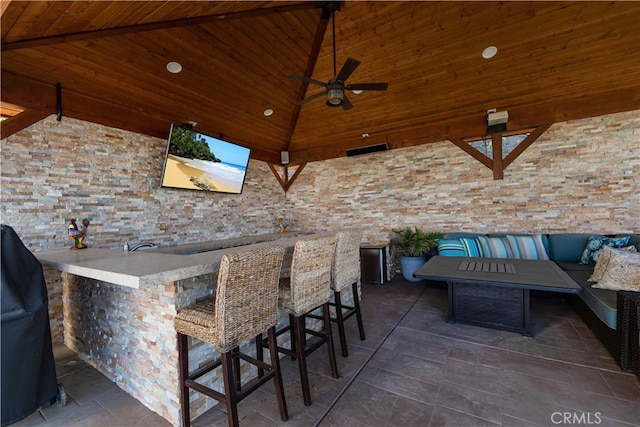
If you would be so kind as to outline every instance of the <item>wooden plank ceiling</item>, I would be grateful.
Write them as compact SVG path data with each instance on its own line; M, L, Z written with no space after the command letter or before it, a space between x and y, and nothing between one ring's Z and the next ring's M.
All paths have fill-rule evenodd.
M335 16L338 71L349 56L363 61L346 83L389 82L387 92L348 93L353 110L326 107L323 96L299 108L297 101L324 88L290 79L289 74L306 75L326 83L333 75L331 22L314 2L98 1L1 1L2 63L2 105L10 117L2 123L2 138L56 111L56 83L61 83L63 115L166 139L171 123L197 122L196 129L252 148L253 158L279 164L279 151L288 150L293 164L344 156L346 149L387 142L391 149L449 139L482 136L486 130L487 109L508 110L510 130L640 108L640 2L343 2ZM169 61L179 61L184 71L171 75L165 67ZM482 50L492 45L499 49L494 59L482 59ZM262 112L270 107L275 112L267 118ZM16 115L16 106L26 109Z

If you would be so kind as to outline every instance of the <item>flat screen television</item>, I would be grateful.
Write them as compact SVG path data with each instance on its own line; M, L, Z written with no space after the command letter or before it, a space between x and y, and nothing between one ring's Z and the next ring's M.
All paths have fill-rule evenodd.
M241 194L250 155L250 149L198 132L172 124L162 175L161 186L167 188L175 188Z

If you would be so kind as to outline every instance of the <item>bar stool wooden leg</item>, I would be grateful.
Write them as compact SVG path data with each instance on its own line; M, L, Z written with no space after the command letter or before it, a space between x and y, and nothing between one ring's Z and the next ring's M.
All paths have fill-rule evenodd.
M261 333L260 335L256 336L255 340L256 352L256 356L257 360L262 361L260 362L264 361L263 350L263 337ZM258 366L258 377L261 378L264 376L264 369Z
M362 238L362 232L359 230L346 230L336 233L336 248L333 260L332 269L332 281L331 286L334 296L330 304L335 307L336 314L332 321L336 322L338 326L338 330L343 357L348 357L348 350L344 322L355 314L357 319L360 337L361 340L365 340L364 328L360 308L360 304L358 292L358 284L361 275L360 260L360 245ZM350 288L352 289L353 301L353 305L344 304L342 300L342 292Z
M215 297L204 299L180 310L174 318L174 326L177 333L182 415L182 427L190 427L189 389L193 389L206 396L225 403L229 427L239 427L238 403L266 382L274 378L279 409L284 422L288 417L274 333L277 322L277 297L280 271L284 254L284 248L274 245L249 251L226 254L222 257L218 278ZM188 359L188 336L212 345L221 356L190 373ZM207 384L212 378L204 376L221 367L224 392L219 391ZM270 363L263 362L263 332L269 332ZM246 376L252 378L243 384L241 371L243 363L256 366L259 375L255 377L251 367ZM255 340L256 348L255 355L243 352L240 344L249 343L252 336Z
M236 392L240 392L241 390L241 376L240 363L240 359L236 356L236 357L232 357L233 363L233 369L235 381L235 388ZM237 347L232 350L231 355L237 355L239 351L239 347Z
M324 331L327 335L327 346L329 355L329 359L333 377L338 379L339 375L335 355L335 351L333 341L330 313L330 306L328 302L323 305L323 309Z
M352 285L352 289L355 309L358 326L359 330L360 338L362 341L366 340L365 334L360 305L358 290L358 285L356 281Z
M227 395L226 404L228 422L229 426L238 427L239 425L239 421L237 409L238 398L237 397L237 391L235 386L234 371L233 366L234 364L232 352L226 352L221 354L222 360L223 378L225 390Z
M181 391L180 396L182 412L181 415L183 427L190 427L190 417L189 394L190 396L189 388L184 384L189 375L188 358L188 336L178 333L178 344L179 366L179 376L181 387Z
M285 422L288 418L288 413L287 409L281 370L277 345L277 339L276 328L274 326L268 330L269 347L271 363L275 368L274 383L277 401L281 417Z
M348 353L345 330L344 325L344 321L341 300L341 295L340 291L334 291L334 295L336 315L336 323L337 323L340 342L343 357L347 357Z
M291 276L280 279L278 304L280 309L289 313L291 338L291 350L283 349L278 350L297 359L304 404L307 406L311 405L311 394L307 366L306 357L325 344L328 346L331 360L331 367L334 377L338 378L337 367L331 333L328 302L331 298L331 285L332 265L335 254L335 236L323 236L325 237L297 241L294 250L291 265ZM313 312L322 307L323 315L323 326L320 331L315 328L306 328L306 316L314 318ZM283 328L279 333L284 333L287 328ZM308 344L306 336L310 337Z
M296 318L291 314L289 314L289 323L290 343L290 347L292 352L295 352L296 336L295 323L296 325ZM295 360L295 356L291 355L291 360Z
M295 346L295 349L292 348L295 352L300 374L303 397L305 406L311 406L311 399L310 387L307 369L304 344L303 346L305 331L305 315L297 317L294 316L294 320L292 329L294 330L295 338L295 342L292 342L292 347Z

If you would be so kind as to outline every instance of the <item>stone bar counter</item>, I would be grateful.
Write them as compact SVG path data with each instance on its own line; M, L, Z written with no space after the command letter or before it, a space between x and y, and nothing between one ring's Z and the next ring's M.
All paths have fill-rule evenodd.
M96 248L80 250L54 250L34 253L44 266L47 280L61 280L64 344L127 392L176 426L180 425L177 340L173 322L178 311L214 293L220 261L225 253L248 250L256 247L276 244L284 247L286 251L282 272L283 278L289 274L293 248L297 239L333 234L329 232L313 234L288 232L281 234L255 236L229 240L129 252ZM195 369L212 358L212 346L191 340L190 369ZM192 392L192 415L197 416L218 403ZM279 344L288 344L288 333L279 337ZM286 316L281 316L280 322L288 322ZM345 301L352 300L352 295L348 294Z

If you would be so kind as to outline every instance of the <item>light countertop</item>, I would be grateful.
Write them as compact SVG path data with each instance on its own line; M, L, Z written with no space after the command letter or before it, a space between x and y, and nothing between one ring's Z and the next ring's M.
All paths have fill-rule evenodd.
M130 287L137 288L149 284L165 283L216 272L222 257L225 253L249 250L260 246L278 245L292 249L296 241L303 237L309 238L327 235L334 232L311 233L294 233L275 236L275 240L257 239L259 243L247 244L247 238L239 238L238 242L241 246L183 255L175 254L193 251L196 247L200 249L216 246L216 242L207 242L194 245L186 245L148 250L141 250L126 253L122 250L91 248L79 250L64 249L38 252L34 253L43 266L80 276ZM226 243L233 243L233 239L227 239Z

